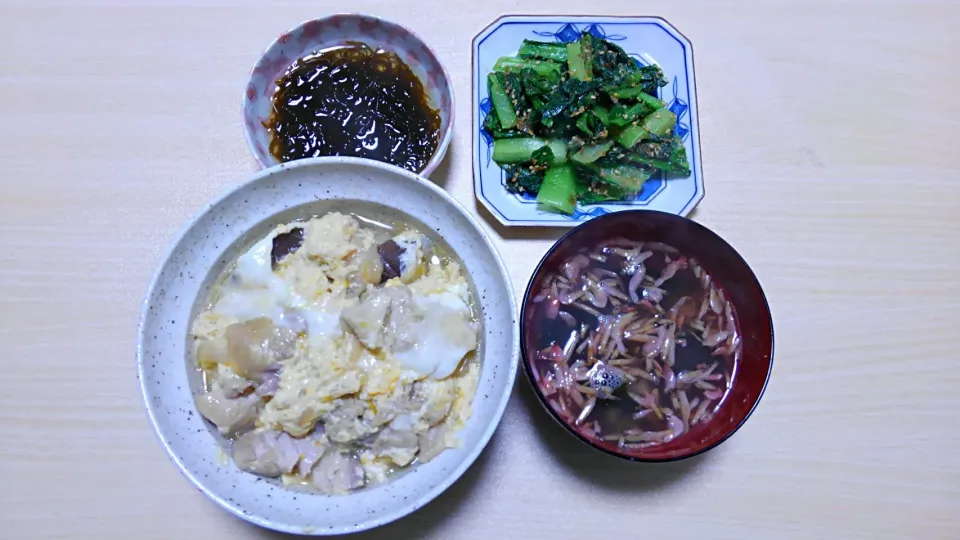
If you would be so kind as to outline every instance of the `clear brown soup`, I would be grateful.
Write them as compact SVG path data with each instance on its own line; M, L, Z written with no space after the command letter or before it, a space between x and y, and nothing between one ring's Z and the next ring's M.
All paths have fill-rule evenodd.
M660 243L613 239L582 251L562 263L559 271L543 277L541 290L534 297L537 352L531 362L537 386L554 412L589 440L614 442L624 448L641 448L672 442L708 420L715 413L731 386L741 354L741 339L735 311L722 288L695 259L687 257L674 248Z

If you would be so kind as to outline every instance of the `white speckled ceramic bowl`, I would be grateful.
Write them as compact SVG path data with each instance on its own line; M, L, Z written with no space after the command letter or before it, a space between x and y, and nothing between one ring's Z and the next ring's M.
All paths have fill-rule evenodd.
M304 22L279 36L264 52L252 70L242 101L242 116L246 140L253 155L264 168L279 163L269 152L270 134L264 126L272 110L272 101L276 88L275 83L295 60L317 51L350 41L364 43L373 48L379 47L397 54L421 81L433 107L438 110L441 122L437 149L419 173L426 176L432 173L442 160L452 138L455 108L453 87L447 72L431 48L409 29L403 26L374 16L354 13L333 15Z
M204 493L234 514L261 526L287 532L317 535L341 534L367 529L393 521L416 510L444 491L474 462L498 425L512 389L519 358L518 316L513 289L502 261L475 218L436 185L410 172L373 161L351 158L315 158L283 164L260 172L207 205L181 232L154 276L141 311L137 347L138 370L145 407L164 448L186 477ZM399 213L420 226L437 231L462 260L479 300L483 329L480 352L482 370L470 420L460 433L461 447L447 450L428 464L417 466L387 483L342 497L291 491L272 481L241 471L220 451L230 446L195 410L193 396L202 386L189 346L188 328L193 317L205 304L211 284L226 266L275 225L332 211L368 211L375 207L388 218Z

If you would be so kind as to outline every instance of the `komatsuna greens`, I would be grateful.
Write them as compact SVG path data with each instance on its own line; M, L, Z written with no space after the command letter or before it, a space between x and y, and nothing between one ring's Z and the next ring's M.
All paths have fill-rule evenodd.
M619 47L589 33L583 33L576 42L550 43L525 40L516 57L499 58L487 79L492 107L483 122L483 128L494 140L492 157L507 173L507 190L534 195L546 210L572 214L578 204L591 204L635 196L648 178L661 170L669 176L689 176L690 167L682 141L674 133L678 118L656 94L667 83L659 66L640 66Z

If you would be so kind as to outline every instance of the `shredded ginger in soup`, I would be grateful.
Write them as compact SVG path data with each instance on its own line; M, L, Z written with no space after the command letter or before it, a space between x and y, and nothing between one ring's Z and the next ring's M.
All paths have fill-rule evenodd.
M720 406L731 384L741 352L741 340L734 309L724 292L699 263L670 246L657 242L639 242L618 238L584 250L563 262L558 271L547 275L533 301L537 311L538 351L532 365L538 386L552 410L590 440L616 442L621 448L643 448L671 442L708 420Z

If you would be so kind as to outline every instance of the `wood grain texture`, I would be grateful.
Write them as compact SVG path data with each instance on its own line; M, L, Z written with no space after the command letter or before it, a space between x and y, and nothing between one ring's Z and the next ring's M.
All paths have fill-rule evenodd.
M521 374L500 430L475 466L441 498L405 520L356 538L899 538L960 539L960 375L955 331L960 317L960 70L960 3L950 0L650 1L635 9L666 17L694 42L706 196L693 217L720 233L739 249L759 275L773 307L777 341L773 379L755 415L734 438L700 458L664 466L635 466L593 452L563 432L540 410ZM500 13L582 13L585 3L571 0L490 0L459 5L432 0L325 2L150 2L0 2L0 290L0 379L0 538L87 539L280 538L229 516L194 490L166 458L142 411L133 362L137 311L158 258L184 222L214 195L255 170L240 129L239 101L248 71L270 39L302 20L335 11L361 10L407 24L431 44L452 75L458 100L456 136L436 178L460 200L483 215L507 261L517 294L558 230L508 230L496 224L473 200L470 158L470 39ZM591 0L591 12L636 15L626 1Z

